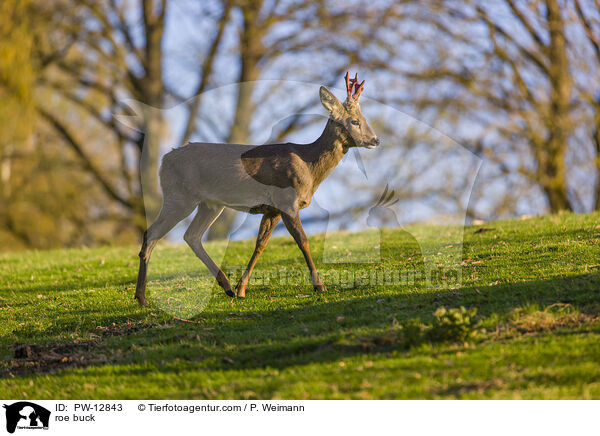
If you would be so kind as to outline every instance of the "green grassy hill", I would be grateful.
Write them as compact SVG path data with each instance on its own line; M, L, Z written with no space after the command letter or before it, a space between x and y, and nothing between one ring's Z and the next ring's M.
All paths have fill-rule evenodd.
M133 301L138 247L37 251L0 255L0 398L264 398L600 398L600 215L566 215L488 223L465 228L460 259L433 252L439 265L462 269L462 284L429 289L420 278L386 284L355 279L366 271L409 271L419 268L413 240L401 231L387 231L379 263L318 263L329 291L316 296L302 279L308 277L303 258L290 237L273 238L259 262L245 300L232 300L220 292L187 246L158 245L150 265L149 297L155 305L142 309ZM253 241L209 244L209 252L225 256L226 265L242 265L252 253ZM357 258L359 248L371 244L373 233L336 234L344 256ZM324 259L323 235L310 238L315 260ZM444 228L422 226L411 229L411 233L444 234ZM293 278L282 282L281 271ZM442 310L463 307L467 310Z

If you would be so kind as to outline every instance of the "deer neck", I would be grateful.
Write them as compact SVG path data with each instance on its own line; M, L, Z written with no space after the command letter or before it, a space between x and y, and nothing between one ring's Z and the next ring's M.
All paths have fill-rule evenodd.
M306 148L307 154L305 159L309 164L313 178L313 193L318 186L333 170L337 166L352 144L352 140L350 136L342 125L329 118L326 126L320 137Z

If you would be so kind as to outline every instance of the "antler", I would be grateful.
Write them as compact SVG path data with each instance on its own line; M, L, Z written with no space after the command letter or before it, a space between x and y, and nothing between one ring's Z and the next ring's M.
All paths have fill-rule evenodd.
M360 84L356 83L354 92L353 97L356 101L358 101L363 88L363 86L365 82L365 80L363 80Z
M357 74L356 74L354 79L349 79L349 72L347 72L345 76L347 95L348 100L352 99L352 91L354 86L358 79L357 78Z
M358 101L364 85L365 81L363 79L362 83L358 84L358 80L357 73L355 74L355 78L351 79L349 77L349 72L347 72L345 76L347 95L348 100ZM354 87L354 92L352 91Z

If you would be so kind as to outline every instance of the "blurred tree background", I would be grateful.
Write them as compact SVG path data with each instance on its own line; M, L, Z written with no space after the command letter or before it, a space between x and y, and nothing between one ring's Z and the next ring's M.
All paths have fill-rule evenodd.
M468 219L485 219L570 210L582 212L600 209L600 4L597 0L410 0L328 1L172 0L3 0L0 5L0 238L2 250L135 242L156 211L160 196L156 189L156 163L162 147L178 146L202 137L217 142L251 143L257 132L272 129L266 120L277 111L278 83L261 79L283 79L337 86L346 70L358 71L367 80L368 96L427 123L484 159L468 208ZM202 110L205 92L225 84L248 82L224 104L233 114L230 122ZM128 98L157 109L180 107L176 124L163 110L147 110L134 130L118 122L114 115L132 115ZM284 141L294 133L325 122L292 115L279 124L271 140ZM436 141L426 133L406 131L392 164L396 169L415 144ZM402 186L394 188L404 201L432 195L412 182L418 170L408 167ZM337 215L345 220L378 201L381 191L366 187L364 193L369 200L349 205ZM209 237L224 237L233 226L234 212L222 215ZM318 108L317 95L289 96L302 102L294 113ZM140 159L152 176L145 186L140 179ZM386 127L376 119L372 120L386 138Z

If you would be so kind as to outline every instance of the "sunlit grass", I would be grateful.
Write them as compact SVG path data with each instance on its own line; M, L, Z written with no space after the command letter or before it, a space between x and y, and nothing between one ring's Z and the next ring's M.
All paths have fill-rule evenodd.
M455 228L410 227L412 235L440 235L440 251L421 247L434 263L462 269L462 284L443 288L427 288L423 280L392 285L363 282L349 284L338 280L340 275L375 270L412 270L424 265L414 254L415 244L402 230L388 231L379 246L379 259L372 260L373 232L310 237L311 248L329 291L320 295L313 295L302 256L290 237L273 238L259 262L245 300L232 300L223 294L188 247L163 244L157 248L151 262L148 290L151 308L139 308L133 299L138 247L107 247L96 249L36 251L0 255L0 339L2 346L0 397L26 398L600 398L600 215L566 215L486 223L486 231L475 233L481 226L465 228L462 246ZM429 326L440 306L477 308L477 320L486 331L467 343L421 340L410 347L398 339L403 325L417 322ZM253 241L208 244L209 251L232 271L247 261L253 249ZM361 257L358 263L342 261L352 255ZM293 280L281 281L281 271Z

